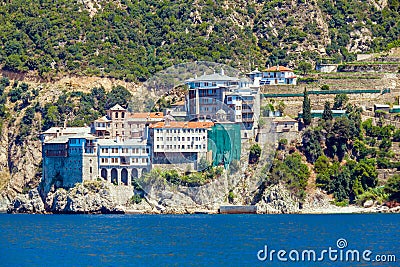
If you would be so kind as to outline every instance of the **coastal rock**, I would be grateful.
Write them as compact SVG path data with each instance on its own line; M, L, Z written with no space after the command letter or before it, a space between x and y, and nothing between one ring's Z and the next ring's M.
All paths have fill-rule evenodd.
M43 202L39 193L38 189L33 189L28 192L28 194L21 194L16 197L8 208L7 211L9 213L43 213L45 210L45 206Z
M53 193L51 193L47 196L46 201L48 211L54 213L124 213L124 210L119 203L115 201L109 187L114 186L105 182L91 181L86 181L86 182L78 184L74 187L68 190L68 191L62 188L58 189Z
M369 208L373 206L374 205L374 201L372 200L368 200L364 202L363 207L365 208Z
M258 213L299 213L299 205L297 201L292 198L289 191L281 184L277 184L266 188L263 193L260 201L256 204L258 208Z
M125 213L125 203L120 203L132 197L134 191L130 191L125 188L122 190L115 188L109 189L112 187L118 187L103 181L86 181L83 183L76 184L74 187L67 190L63 188L53 189L46 195L45 202L43 202L38 189L30 190L28 194L21 194L16 197L9 206L7 212L12 213L42 213L46 212L55 213Z

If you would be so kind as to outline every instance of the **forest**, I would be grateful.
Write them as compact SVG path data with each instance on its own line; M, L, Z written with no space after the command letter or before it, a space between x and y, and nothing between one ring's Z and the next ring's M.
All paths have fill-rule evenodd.
M99 4L96 13L91 13L82 1L56 0L3 1L0 7L0 62L2 69L15 72L36 71L41 77L49 79L65 74L110 77L132 81L144 81L153 74L172 65L183 62L201 60L223 63L244 70L257 66L262 68L270 64L295 65L302 59L316 61L320 57L329 57L337 61L351 61L356 56L348 51L353 41L352 32L366 28L372 35L371 40L365 46L363 52L382 51L399 44L400 28L400 5L398 0L389 0L384 8L380 9L368 2L355 0L323 0L307 2L303 0L298 0L295 7L291 7L292 1L284 0L262 1L241 1L239 5L234 2L217 0L189 1L160 1L148 0L94 1ZM314 51L295 52L305 41L317 39L326 30L312 21L304 21L292 14L292 10L303 7L307 10L320 9L327 24L329 40L325 54ZM273 27L267 26L273 18L279 19L280 23Z

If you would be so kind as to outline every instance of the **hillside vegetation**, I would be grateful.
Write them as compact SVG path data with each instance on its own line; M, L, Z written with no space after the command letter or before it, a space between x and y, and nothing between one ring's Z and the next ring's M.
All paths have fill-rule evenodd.
M33 71L48 79L66 74L89 75L113 77L130 81L143 81L156 72L174 64L187 61L205 60L224 63L245 70L255 66L264 67L269 64L287 64L295 66L301 59L316 60L320 57L331 57L336 61L354 59L355 52L380 51L397 45L400 34L400 5L398 0L378 1L343 0L295 1L284 0L262 1L201 0L183 1L134 1L128 0L110 1L28 0L3 1L0 7L0 63L3 69L18 72Z

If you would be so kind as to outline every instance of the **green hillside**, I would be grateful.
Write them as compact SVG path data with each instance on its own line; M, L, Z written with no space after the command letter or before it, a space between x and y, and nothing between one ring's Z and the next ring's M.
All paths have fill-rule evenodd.
M89 75L113 77L130 81L143 81L156 72L174 64L188 61L205 60L223 63L245 70L255 66L263 67L269 64L286 64L294 66L302 59L311 60L327 56L332 57L336 60L352 60L355 52L381 51L387 48L389 44L399 39L400 33L400 5L398 0L388 0L385 6L378 1L361 1L331 0L309 1L299 0L293 6L293 1L284 0L262 1L201 0L191 1L133 1L129 0L111 1L92 0L84 1L60 0L15 0L3 2L0 6L0 63L3 69L16 72L35 71L45 79L66 74Z

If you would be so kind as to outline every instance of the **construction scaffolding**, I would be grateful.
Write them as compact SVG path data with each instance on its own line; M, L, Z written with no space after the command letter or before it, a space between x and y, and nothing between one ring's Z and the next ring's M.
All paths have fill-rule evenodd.
M234 159L235 160L239 161L241 154L241 139L240 124L236 123L215 123L211 130L208 131L208 150L212 152L212 165L215 166L223 165L226 170Z

